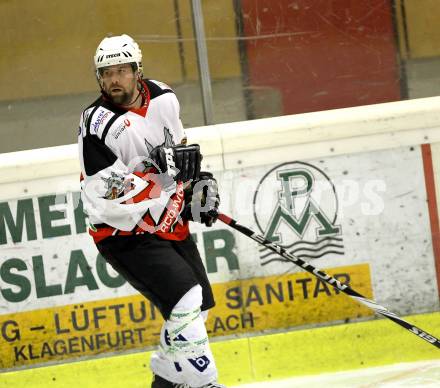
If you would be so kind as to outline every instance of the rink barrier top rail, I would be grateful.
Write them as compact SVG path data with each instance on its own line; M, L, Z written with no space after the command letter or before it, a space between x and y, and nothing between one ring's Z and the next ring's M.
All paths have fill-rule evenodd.
M440 142L440 97L426 98L301 114L222 124L186 129L189 143L199 143L204 155L203 168L218 171L262 165L268 162L277 163L300 159L304 160L335 155L347 154L429 143ZM76 144L0 154L0 183L10 183L79 173L78 153Z

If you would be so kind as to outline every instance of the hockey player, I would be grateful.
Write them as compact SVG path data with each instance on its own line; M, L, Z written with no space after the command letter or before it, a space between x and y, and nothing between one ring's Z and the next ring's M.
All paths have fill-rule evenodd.
M210 173L200 172L201 153L198 145L186 145L186 138L179 116L179 103L173 91L164 83L142 78L142 54L137 43L127 35L104 38L98 46L94 60L101 96L81 114L78 140L81 169L82 201L90 223L89 231L103 257L136 289L155 304L165 320L161 332L159 349L152 357L150 365L154 375L152 388L193 387L224 387L216 382L217 371L209 345L205 323L208 309L214 306L213 294L197 248L189 233L188 220L198 221L210 227L216 220L219 201L216 181Z

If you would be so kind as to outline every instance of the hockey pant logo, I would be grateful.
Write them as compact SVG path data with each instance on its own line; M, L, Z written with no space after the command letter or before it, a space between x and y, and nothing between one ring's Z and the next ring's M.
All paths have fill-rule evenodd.
M200 372L204 372L210 363L210 361L206 356L202 356L194 359L188 359L188 360L193 366L195 368Z
M200 372L204 372L206 370L210 363L210 361L208 357L204 355L194 358L188 358L189 363L196 369ZM183 342L187 342L186 338L182 335L180 334L174 338L174 342L180 341ZM168 331L166 329L165 332L165 343L169 346L171 346L171 343ZM183 370L178 362L174 362L175 367L177 372L181 372Z

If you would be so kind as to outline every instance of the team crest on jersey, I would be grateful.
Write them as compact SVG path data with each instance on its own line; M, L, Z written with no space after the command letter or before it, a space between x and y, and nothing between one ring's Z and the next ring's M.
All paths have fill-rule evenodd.
M175 143L169 129L165 127L163 128L164 138L164 142L159 146L170 147L171 147L175 145ZM149 156L154 147L155 148L152 144L148 142L146 138L144 138L146 149L147 147L147 153ZM151 167L152 165L150 161L151 160L146 160L143 162L146 168Z
M101 178L105 182L107 192L103 195L107 199L116 199L122 194L128 191L133 189L134 187L133 183L129 180L125 179L125 177L117 174L111 171L111 176L108 178Z
M338 200L336 190L331 180L322 170L310 164L301 162L288 162L275 167L265 174L261 180L254 195L254 216L257 226L267 239L276 243L284 248L297 257L308 260L330 255L344 255L344 249L341 226L337 223L338 213ZM266 265L274 261L288 262L267 248L263 247L260 250L261 265Z
M175 145L174 141L169 129L165 127L163 129L164 137L164 141L160 146L170 147ZM144 139L148 154L150 154L153 148L155 148L152 144L148 142L146 138Z

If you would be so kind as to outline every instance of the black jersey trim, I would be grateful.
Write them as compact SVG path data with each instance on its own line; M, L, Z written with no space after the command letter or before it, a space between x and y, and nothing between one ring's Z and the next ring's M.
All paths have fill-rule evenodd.
M88 136L92 135L90 133L90 127L92 119L93 116L99 107L101 105L96 105L98 106L95 106L90 114L87 118L86 127L86 135Z
M120 113L114 112L114 116L109 120L104 129L101 138L102 142L105 142L105 139L109 130L113 124L122 114Z
M150 100L151 100L162 95L168 93L174 93L174 91L170 89L163 89L159 86L153 82L147 79L142 80L145 82L149 90L150 94Z
M85 109L85 111L98 105L102 105L102 96L99 97Z
M100 105L105 108L120 116L121 115L125 114L128 110L118 106L110 101L110 97L106 97L109 99L105 99L103 98Z
M92 176L104 169L107 168L115 163L117 159L116 155L111 151L109 147L96 136L89 135L83 138L83 155L84 165L85 171L87 176Z
M90 131L91 123L93 115L96 113L97 109L102 108L106 109L114 114L110 119L104 128L101 139L104 142L107 134L112 124L121 116L128 111L116 106L109 101L108 101L101 96L84 111L84 112L93 107L92 113L87 117L86 123L85 121L86 133L88 135L92 135Z

